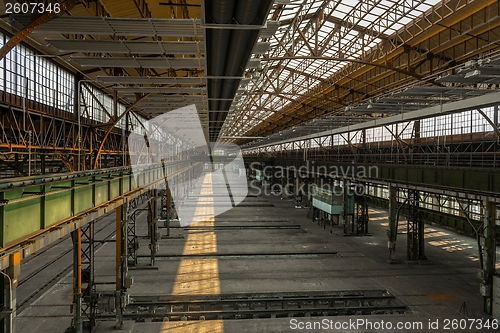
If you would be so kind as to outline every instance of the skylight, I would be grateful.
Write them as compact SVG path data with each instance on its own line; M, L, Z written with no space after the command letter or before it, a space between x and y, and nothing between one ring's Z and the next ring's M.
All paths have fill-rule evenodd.
M329 1L293 0L287 5L275 5L269 15L269 19L279 17L280 27L274 36L269 40L271 47L267 56L273 60L265 62L263 70L266 74L247 86L248 93L238 107L238 112L247 116L243 122L244 126L228 126L228 135L243 134L277 112L264 111L273 110L280 111L302 96L315 91L316 87L326 81L344 67L350 63L341 59L356 59L363 60L363 56L401 28L428 10L441 0L391 0L369 1L349 0Z

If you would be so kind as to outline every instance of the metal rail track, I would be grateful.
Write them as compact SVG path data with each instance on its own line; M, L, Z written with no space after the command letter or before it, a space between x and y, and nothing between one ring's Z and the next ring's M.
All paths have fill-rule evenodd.
M59 240L53 243L46 247L42 250L37 252L31 256L25 259L21 262L21 266L23 266L30 262L34 260L42 254L56 247L60 244L66 240L70 238L70 235L66 235Z
M160 320L167 318L171 320L193 320L240 319L290 317L321 316L387 314L397 314L408 313L409 309L386 290L370 290L366 291L307 292L297 293L275 293L241 294L207 296L203 295L175 296L132 296L132 302L126 308L125 317L139 321L149 318Z
M39 287L22 300L17 301L17 309L21 309L25 305L32 299L48 287L52 285L56 280L60 278L72 268L73 264L71 264L59 269L57 273L47 280ZM26 283L67 255L71 253L74 249L70 248L53 258L25 277L19 280L18 287L19 287ZM28 259L30 260L21 263L21 265L25 264L30 261L35 260L48 251L59 245L66 240L70 238L69 234L57 242L48 247L43 250L38 252ZM115 223L112 219L111 221L102 226L97 230L95 230L95 234L97 234ZM107 240L115 235L115 229L111 233L104 237L103 241ZM96 242L95 248L96 250L105 242Z
M287 252L277 253L279 252L271 253L251 253L253 254L238 253L205 254L172 254L174 255L166 254L156 254L155 256L156 260L165 260L176 261L184 259L217 259L221 260L248 259L284 259L307 258L330 257L336 257L340 258L341 256L338 252L334 251L328 252ZM150 255L138 255L138 258L150 258Z
M36 270L19 281L18 286L20 286L34 277L42 271L50 266L66 255L73 251L72 247L51 260L46 263ZM70 238L70 235L67 235L57 242L42 251L38 252L32 257L30 257L28 261L20 263L23 265L30 261L34 260L39 257L46 252L60 244L64 241ZM96 234L100 232L107 227L115 223L111 221L99 229L95 231ZM114 235L114 231L103 239L106 240Z

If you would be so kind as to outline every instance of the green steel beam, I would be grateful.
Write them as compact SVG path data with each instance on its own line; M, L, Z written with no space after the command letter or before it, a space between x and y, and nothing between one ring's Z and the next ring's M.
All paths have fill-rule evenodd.
M306 171L312 176L329 175L335 178L342 178L353 179L370 184L380 184L392 187L399 187L467 199L482 200L486 196L490 202L500 203L500 170L491 168L468 168L432 166L398 165L382 164L378 165L346 163L322 162L268 159L265 164L270 165L296 168L302 173ZM476 236L474 228L479 229L482 223L478 221L473 221L474 229L466 218L418 207L425 221L445 226L472 236ZM383 207L389 208L389 200L380 198L370 197L371 202ZM356 170L372 170L371 178L367 173L365 177L360 177L355 173L353 178L352 167ZM500 242L500 227L496 226L497 240ZM245 162L250 164L254 159L246 159ZM339 174L339 170L345 172L345 175ZM377 169L379 174L373 174ZM395 234L393 239L389 239L395 242Z
M473 237L477 237L476 230L482 227L481 221L472 220L468 221L465 217L458 216L420 207L419 210L421 212L423 220L427 223L434 223L470 236ZM369 203L382 208L389 208L389 201L390 200L378 197L368 196ZM496 238L497 242L500 242L500 226L496 226ZM408 210L403 206L400 213L401 216L407 214Z
M478 195L487 195L493 197L500 198L500 170L493 168L483 168L428 166L402 165L350 163L320 162L310 162L287 160L275 160L273 165L300 168L307 171L324 173L326 168L327 174L335 175L335 178L354 178L360 181L371 182L379 182L403 184L411 184L429 188L442 189L452 189L458 192L474 193ZM359 172L364 169L364 176Z
M20 252L22 258L45 246L76 229L101 216L109 213L122 204L125 199L131 200L152 188L156 184L164 181L164 170L161 164L145 165L136 180L131 167L105 169L54 175L17 178L0 181L0 254L0 270L6 269L9 265L9 255L14 252ZM201 163L179 162L165 163L165 171L168 176L178 173L189 172L193 168L201 167Z

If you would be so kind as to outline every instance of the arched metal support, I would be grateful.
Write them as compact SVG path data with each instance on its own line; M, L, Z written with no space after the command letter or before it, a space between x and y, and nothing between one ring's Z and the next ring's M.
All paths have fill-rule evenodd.
M100 154L102 153L104 146L105 143L108 137L111 132L123 117L127 115L136 105L146 98L152 94L148 93L137 99L137 101L130 106L117 118L109 124L110 126L106 133L102 139L98 150L95 157L93 168L96 169L98 166Z

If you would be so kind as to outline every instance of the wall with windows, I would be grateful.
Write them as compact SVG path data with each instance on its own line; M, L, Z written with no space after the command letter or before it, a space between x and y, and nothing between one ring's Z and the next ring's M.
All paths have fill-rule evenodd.
M74 99L75 93L75 75L42 55L37 54L27 47L21 44L15 46L0 62L0 90L53 108L71 113L75 111ZM109 121L108 113L113 114L113 98L91 84L83 83L81 87L81 111L82 117L99 122L105 122ZM0 48L10 39L4 34L0 33ZM122 103L118 103L118 115L122 114L126 108ZM126 120L122 119L116 127L125 128Z
M0 90L62 110L69 112L73 112L74 108L74 104L73 100L75 83L75 76L70 72L64 69L47 59L36 54L28 48L22 45L16 45L4 58L0 60ZM0 33L0 48L10 39L6 35Z
M420 120L419 125L420 138L437 138L445 136L493 132L493 128L489 122L476 110L472 110L451 114L431 117ZM347 145L349 141L352 144L358 144L363 142L362 131L359 130L337 134L306 140L299 140L291 143L272 145L245 151L246 154L258 154L264 152L276 152L288 150L296 150L303 146L312 148L319 147L318 142L322 142L322 146L334 147ZM396 140L395 136L400 139L405 140L411 139L416 137L414 120L386 126L365 129L365 142L369 144ZM481 109L491 121L495 120L495 107Z

